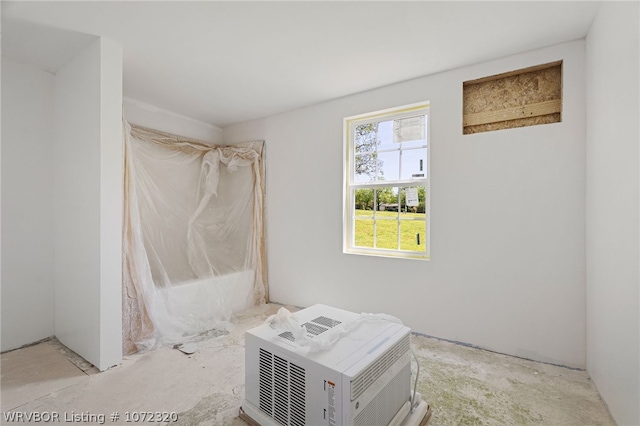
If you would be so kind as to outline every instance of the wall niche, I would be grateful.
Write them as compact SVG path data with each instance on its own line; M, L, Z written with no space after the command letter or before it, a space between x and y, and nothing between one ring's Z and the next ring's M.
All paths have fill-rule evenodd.
M544 64L472 80L463 82L463 134L469 134L545 124L562 122L562 60L550 63Z

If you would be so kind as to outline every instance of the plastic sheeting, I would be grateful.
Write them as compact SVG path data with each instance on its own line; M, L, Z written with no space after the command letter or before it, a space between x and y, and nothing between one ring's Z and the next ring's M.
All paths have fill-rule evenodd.
M264 277L263 184L263 142L252 142L231 146L215 146L124 123L125 154L125 268L123 300L124 352L129 353L159 345L181 343L214 328L229 329L232 312L266 301L266 285Z
M298 318L296 314L291 312L282 306L276 314L268 318L265 322L272 328L279 331L288 331L295 337L295 344L303 348L308 348L309 352L317 352L327 350L334 346L336 342L359 327L364 322L370 322L385 321L402 324L401 320L388 314L382 314L362 313L357 317L352 320L339 324L322 334L309 337L306 327Z

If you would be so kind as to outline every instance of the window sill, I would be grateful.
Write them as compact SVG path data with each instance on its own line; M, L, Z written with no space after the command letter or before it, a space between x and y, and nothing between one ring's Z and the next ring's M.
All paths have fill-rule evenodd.
M413 260L417 260L430 261L430 255L425 253L426 254L420 254L413 252L406 252L378 250L371 250L356 248L350 248L342 250L344 254L359 255L379 257L392 258Z

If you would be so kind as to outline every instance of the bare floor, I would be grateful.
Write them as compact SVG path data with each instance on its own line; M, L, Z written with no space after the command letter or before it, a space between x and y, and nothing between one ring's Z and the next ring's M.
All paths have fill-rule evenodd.
M260 324L278 309L278 305L270 305L267 310L238 317L235 329L228 334L210 333L191 346L192 354L186 354L176 349L163 348L150 352L127 357L121 365L101 373L54 339L36 345L2 354L1 404L2 410L1 424L42 424L48 417L51 422L80 424L131 424L222 425L245 426L237 416L244 396L244 331ZM418 388L433 410L429 425L615 425L585 372L529 361L414 335L412 345L421 366Z

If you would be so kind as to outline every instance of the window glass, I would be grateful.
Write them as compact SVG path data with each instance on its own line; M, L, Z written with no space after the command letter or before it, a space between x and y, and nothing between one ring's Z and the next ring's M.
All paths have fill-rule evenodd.
M406 187L401 190L402 197L401 198L402 213L400 218L401 238L401 250L406 250L426 252L426 217L425 208L426 188L421 186L416 187Z
M354 242L355 246L361 247L374 248L374 220L356 211L355 226L355 240Z
M426 171L427 155L426 149L412 149L410 150L404 150L402 153L401 169L402 171L400 179L405 180L407 179L426 178Z
M398 180L400 171L400 151L393 151L391 152L380 152L378 155L378 165L381 170L378 176L379 180L389 181Z

